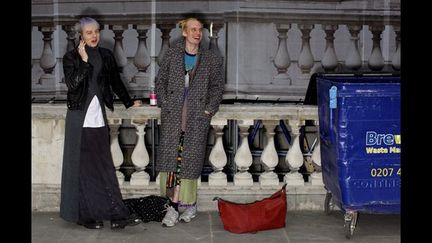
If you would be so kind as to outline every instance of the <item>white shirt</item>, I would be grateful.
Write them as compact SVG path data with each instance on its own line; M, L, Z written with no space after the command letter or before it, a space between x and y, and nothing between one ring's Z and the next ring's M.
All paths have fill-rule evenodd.
M104 127L105 125L103 117L102 110L100 104L96 95L95 95L92 100L87 110L84 122L83 127L95 127L93 128L100 127Z

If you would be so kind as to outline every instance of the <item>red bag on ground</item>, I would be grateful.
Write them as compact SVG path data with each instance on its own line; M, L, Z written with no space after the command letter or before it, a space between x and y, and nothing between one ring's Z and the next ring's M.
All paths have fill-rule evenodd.
M285 222L287 206L286 199L286 183L281 189L269 197L267 198L250 203L238 203L227 201L217 197L213 199L218 201L218 207L220 216L225 230L235 233L239 233L254 232L285 227Z

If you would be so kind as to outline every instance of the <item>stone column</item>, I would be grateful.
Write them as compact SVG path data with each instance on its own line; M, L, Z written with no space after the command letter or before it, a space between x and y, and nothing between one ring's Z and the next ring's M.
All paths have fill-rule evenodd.
M350 37L351 42L346 59L345 60L345 66L349 69L353 70L357 70L361 68L362 64L362 62L359 51L358 47L358 43L359 37L358 37L360 30L361 32L362 26L360 25L349 25L348 28L351 35L351 39Z
M225 166L227 162L227 158L226 154L224 150L222 139L224 126L228 124L226 119L220 120L216 119L212 119L211 124L215 130L216 140L215 144L213 147L209 156L209 160L212 165L214 170L209 176L208 181L210 186L227 186L227 178L226 174L222 171Z
M132 119L131 124L135 126L137 130L136 134L138 137L136 145L132 153L131 158L136 170L131 176L130 181L130 185L149 185L150 177L148 173L144 171L146 167L149 163L149 156L145 144L145 127L148 121L144 119Z
M278 165L279 159L275 146L274 141L274 137L275 133L274 131L276 127L279 123L279 120L262 120L263 124L265 128L267 141L263 151L261 155L261 161L265 166L265 172L262 173L259 178L260 184L261 186L272 185L279 185L279 180L277 174L273 172L276 166Z
M166 51L168 50L170 46L169 42L170 38L170 33L173 28L175 28L175 25L173 24L157 24L158 29L159 28L162 33L161 37L162 39L161 48L157 58L157 62L159 66L160 66Z
M284 180L288 185L304 185L304 180L302 175L298 171L302 164L303 166L303 155L300 146L299 136L300 134L299 132L301 124L299 120L289 120L288 122L292 135L293 140L289 149L286 156L286 161L291 171L285 175Z
M116 171L116 175L120 186L124 183L124 177L123 173L119 171L121 165L122 165L124 157L121 149L119 143L118 134L119 136L119 131L118 131L120 127L122 122L122 118L110 118L109 117L108 122L110 129L111 153Z
M291 24L276 24L276 28L278 32L278 46L276 54L274 60L274 65L277 69L278 74L273 78L273 83L278 84L285 84L287 83L291 85L291 78L287 73L289 65L290 67L291 62L289 54L287 47L287 37L288 39L287 32L291 28Z
M382 25L370 25L369 28L373 35L372 39L373 41L373 46L370 57L369 58L368 65L371 70L376 71L381 71L384 66L384 60L381 49L380 44L381 46L381 34L384 30L384 26Z
M392 59L392 66L394 70L399 71L401 67L401 56L400 39L401 41L400 32L400 26L395 26L393 27L396 34L396 49Z
M310 44L310 33L314 26L313 24L299 24L298 26L302 34L302 45L298 61L298 66L301 70L302 75L301 75L300 79L305 82L309 82L311 69L314 65L314 58L311 51Z
M212 28L212 35L210 35L210 28L209 31L209 48L210 50L214 50L216 53L220 54L220 51L218 45L218 37L219 39L218 33L219 31L223 26L225 24L221 23L213 23Z
M63 25L62 28L66 33L67 37L66 36L67 41L67 45L66 52L70 51L75 48L76 34L75 26L73 25ZM61 83L65 83L65 77L63 76L60 82Z
M318 144L316 144L311 157L312 161L317 167L321 167L321 161L320 146L319 139L317 143ZM324 185L323 183L322 172L320 171L315 170L310 176L310 181L312 185Z
M321 63L325 71L333 71L337 68L338 62L338 61L334 47L334 38L335 40L334 34L337 29L338 29L338 25L322 25L323 30L325 31L326 35L325 40L326 38L326 46L323 57L321 61Z
M67 37L66 36L67 41L67 45L66 52L70 51L75 48L76 34L75 26L73 25L63 25L62 28L66 33Z
M238 124L240 129L241 143L235 155L234 160L236 164L238 171L234 176L234 185L239 186L249 186L253 185L253 181L252 176L248 171L249 167L253 164L253 160L251 152L249 148L248 137L249 132L248 131L249 127L253 125L253 120L238 120Z
M52 73L54 69L56 64L56 60L54 55L52 47L51 42L53 38L52 37L53 32L57 29L53 26L48 26L50 27L38 27L38 30L42 32L44 44L42 53L40 59L40 66L43 70L44 72L41 76L39 80L38 84L49 83L54 83L55 81L55 77Z
M134 64L138 70L138 71L134 76L132 79L132 82L141 84L146 85L148 85L149 77L149 76L146 72L147 68L150 64L151 63L150 56L147 50L146 43L147 35L146 37L147 32L150 27L149 25L133 25L133 27L138 33L138 45L136 53L134 57Z
M109 29L113 29L112 30L115 36L113 37L115 41L114 46L114 55L120 72L123 72L123 68L127 65L127 59L124 50L122 41L124 37L123 36L124 30L128 30L128 25L126 24L124 25L109 25Z

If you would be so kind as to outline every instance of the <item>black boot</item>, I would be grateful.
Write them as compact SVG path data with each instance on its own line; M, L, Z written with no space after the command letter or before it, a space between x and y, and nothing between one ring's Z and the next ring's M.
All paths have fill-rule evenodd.
M111 229L122 229L126 227L127 226L133 226L137 225L142 222L140 218L136 215L135 214L131 214L127 219L113 220L111 220Z
M84 228L93 229L102 229L104 227L103 222L104 221L90 221L86 222L78 221L77 224L86 227Z

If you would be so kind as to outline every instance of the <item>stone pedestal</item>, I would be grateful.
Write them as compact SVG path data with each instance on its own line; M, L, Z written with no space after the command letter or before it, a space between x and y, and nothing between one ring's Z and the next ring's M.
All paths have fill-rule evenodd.
M267 171L269 172L264 172L260 175L259 180L261 186L278 185L279 185L279 180L277 174L272 171Z
M249 186L253 185L253 181L252 176L249 172L239 172L235 174L234 179L234 185L237 186Z
M221 172L214 172L210 174L208 180L209 186L226 186L227 184L227 177L225 173L220 171Z
M290 172L285 175L284 178L284 182L291 186L301 186L305 184L304 181L303 177L299 172L295 171L294 172Z
M139 171L132 174L130 180L130 185L149 185L150 179L150 177L147 172L143 171Z
M123 185L123 184L125 180L124 177L125 179L125 177L122 172L121 172L117 170L116 173L116 175L119 185Z
M322 173L320 172L315 172L310 175L309 180L312 185L323 186L324 186L322 175Z

